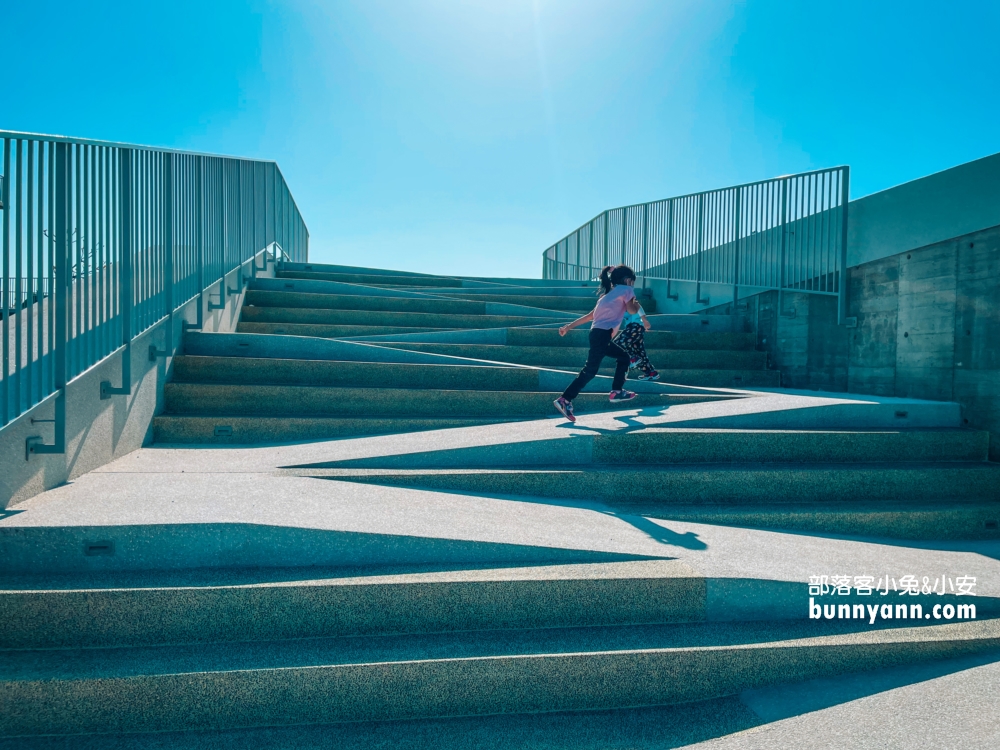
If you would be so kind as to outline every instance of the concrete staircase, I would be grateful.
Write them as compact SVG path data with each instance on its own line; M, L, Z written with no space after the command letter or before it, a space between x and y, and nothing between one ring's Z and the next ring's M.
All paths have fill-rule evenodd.
M549 287L490 283L485 281L324 270L304 263L302 269L279 271L279 278L254 280L246 294L236 334L189 334L185 355L175 359L173 380L166 388L166 412L154 420L156 442L247 442L322 438L464 426L545 416L551 413L551 403L585 361L587 331L578 329L562 339L554 328L593 307L595 284L572 283ZM732 327L732 321L660 315L655 324L689 330L654 330L647 335L648 348L665 384L741 387L778 385L779 373L766 369L766 354L754 351L753 334L714 330ZM638 407L735 398L734 394L641 383ZM608 409L609 380L601 378L581 397L578 409ZM322 350L316 338L356 342ZM442 290L468 289L463 300L437 293ZM646 297L643 302L653 311L656 302Z
M40 497L0 520L0 697L0 747L449 747L653 748L679 746L765 724L737 696L775 686L837 679L962 657L995 658L1000 640L1000 564L993 557L952 551L1000 537L1000 467L987 461L988 434L962 428L957 404L783 391L751 335L719 316L656 316L646 342L664 381L634 384L637 400L611 410L605 373L577 400L577 426L552 416L551 402L584 362L586 331L560 338L555 328L593 305L593 284L534 280L453 278L313 264L289 264L274 278L251 281L236 334L188 333L154 427L156 445ZM809 619L809 574L883 572L909 544L936 574L957 560L983 583L976 598L946 593L904 597L924 612L904 620ZM934 605L976 604L976 619L931 619ZM886 600L854 594L835 599L852 607Z
M192 733L263 727L410 720L419 718L619 709L719 701L748 688L986 651L1000 647L1000 628L995 620L923 627L871 627L859 622L812 622L800 620L712 621L707 606L707 582L680 562L665 560L611 564L375 575L284 581L246 574L200 580L121 580L112 587L6 590L0 598L5 620L0 688L4 703L0 732L28 746L45 746L39 735L73 735L74 747L97 747L110 734L131 734L138 747L148 733Z

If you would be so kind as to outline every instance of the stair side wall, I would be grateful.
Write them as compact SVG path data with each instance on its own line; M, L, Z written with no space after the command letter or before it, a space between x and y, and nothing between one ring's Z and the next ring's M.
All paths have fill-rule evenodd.
M56 394L52 394L0 430L0 508L7 508L113 461L152 442L152 419L164 409L164 385L171 377L173 357L182 352L183 322L196 323L199 300L205 307L203 311L204 331L235 331L245 293L227 296L225 309L208 311L208 298L217 298L217 284L133 340L131 348L132 395L100 400L100 382L109 381L116 387L121 384L122 349L77 376L66 386L66 453L33 455L26 461L25 444L28 437L39 436L51 444L53 437L52 423L35 423L31 420L53 420ZM234 288L239 285L238 273L250 276L249 260L242 268L231 272L223 282ZM149 361L150 345L169 352L167 357ZM273 276L273 265L267 264L267 271L258 270L259 276Z
M1000 225L858 265L850 269L849 315L858 319L856 328L837 326L836 298L789 293L784 296L785 313L795 312L794 317L779 314L776 291L756 295L748 300L747 317L757 331L758 347L769 352L769 365L782 371L782 385L787 387L960 402L965 426L991 431L991 460L1000 460Z

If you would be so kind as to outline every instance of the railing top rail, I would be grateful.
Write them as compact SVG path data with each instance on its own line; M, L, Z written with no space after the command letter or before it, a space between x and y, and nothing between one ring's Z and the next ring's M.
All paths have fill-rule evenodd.
M277 161L268 159L258 159L222 154L217 154L130 143L81 138L59 135L0 130L0 139L7 138L26 140L96 146L160 152L190 156L198 156L273 164L278 168Z
M553 244L550 248L592 223L599 217L607 213L660 203L667 201L687 199L709 194L750 187L783 180L804 177L847 169L849 165L840 165L803 172L788 174L747 183L733 185L649 201L610 208L602 211Z

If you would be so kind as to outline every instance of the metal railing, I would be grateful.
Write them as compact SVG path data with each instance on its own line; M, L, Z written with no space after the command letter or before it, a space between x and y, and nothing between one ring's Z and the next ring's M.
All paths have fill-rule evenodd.
M273 256L303 261L308 259L308 231L276 163L65 137L1 131L2 162L0 186L0 305L0 429L51 394L56 394L55 442L45 445L38 439L27 447L32 453L59 453L65 451L65 389L67 382L124 347L121 388L102 383L101 398L131 393L130 344L136 337L218 283L218 303L209 300L209 309L222 308L233 289L226 289L225 276L253 259L251 274L257 274L257 260L269 247ZM201 326L203 305L199 305L196 328Z
M629 264L642 279L666 279L668 296L676 298L671 289L671 281L695 282L697 302L708 305L709 299L702 295L702 283L732 285L735 304L741 287L838 295L841 321L846 317L846 256L849 167L842 166L605 211L543 252L543 279L594 280L605 265Z

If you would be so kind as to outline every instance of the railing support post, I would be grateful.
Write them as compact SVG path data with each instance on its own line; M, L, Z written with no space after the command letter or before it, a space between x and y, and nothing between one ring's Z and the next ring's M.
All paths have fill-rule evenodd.
M602 269L608 265L608 255L609 247L608 249L609 217L609 212L605 210L604 214L603 229L604 233L603 242L603 258Z
M649 203L643 205L643 231L642 254L642 271L643 281L642 288L646 289L647 263L648 233L648 215Z
M850 170L849 166L845 166L842 173L841 196L841 242L839 250L838 297L838 312L839 324L851 327L857 327L857 317L848 317L849 307L849 278L847 254L848 229L849 189Z
M69 218L69 144L57 142L55 165L55 224L53 242L55 253L55 317L53 351L55 404L54 435L53 445L45 444L39 436L27 437L25 457L27 461L31 454L64 454L66 444L66 400L65 395L67 379L66 352L68 337L68 299L71 277L69 266L70 261Z
M120 149L119 154L119 206L121 241L120 283L123 351L121 369L121 387L117 388L113 387L110 381L102 381L100 385L100 399L106 399L116 395L131 395L131 331L133 292L132 283L132 236L133 228L132 205L132 149Z
M702 298L701 291L704 233L703 221L704 201L704 193L699 195L698 204L697 237L696 278L696 303L701 304L708 305L710 301L709 297Z
M785 310L784 301L784 295L786 283L786 253L787 231L787 211L788 197L787 192L788 178L781 180L781 190L780 194L781 206L780 260L779 271L778 306L779 316L792 317L796 316L794 307L790 312Z
M739 289L740 257L741 243L740 245L741 224L742 192L741 188L735 188L735 195L734 245L733 291L733 313L735 314L738 301Z
M165 153L163 159L163 227L165 262L164 281L165 315L167 319L164 341L164 351L156 356L168 357L172 351L173 315L174 249L173 226L173 154Z
M622 207L622 212L621 251L621 260L620 262L623 266L626 262L626 249L627 227L627 207Z
M666 295L668 299L678 300L680 295L671 292L673 249L674 225L674 199L668 200L667 241L668 252L667 257L667 284Z
M197 172L197 178L195 182L195 213L196 235L197 271L197 315L195 324L191 324L186 321L182 322L182 330L202 330L204 322L204 233L202 199L203 191L203 156L194 156Z

